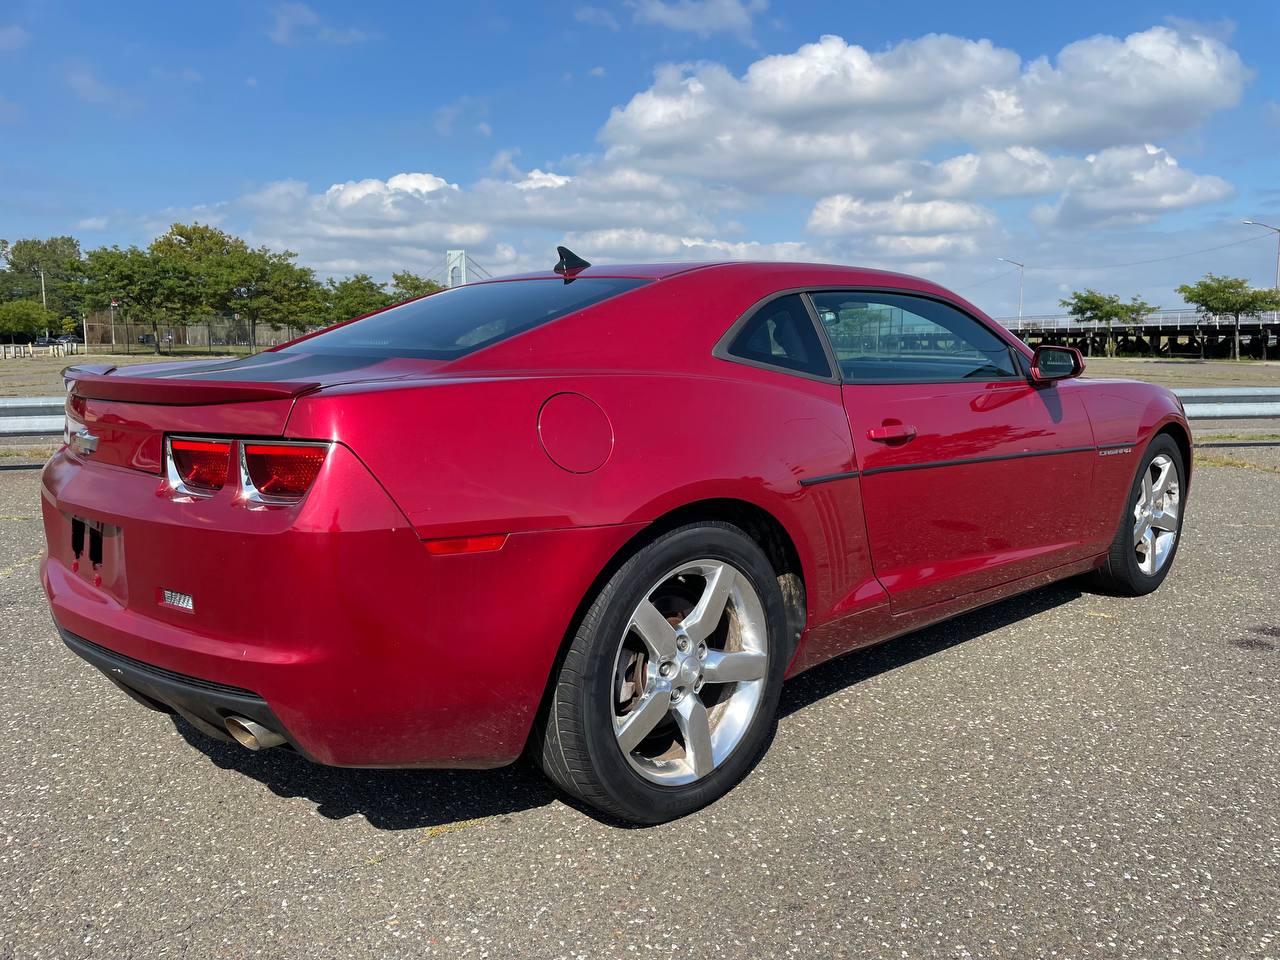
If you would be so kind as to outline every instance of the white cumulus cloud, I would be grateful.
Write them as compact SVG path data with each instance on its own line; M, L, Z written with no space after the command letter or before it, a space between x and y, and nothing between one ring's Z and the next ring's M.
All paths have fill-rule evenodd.
M765 191L808 192L818 188L897 192L936 176L943 184L965 175L964 165L993 168L987 177L969 173L976 186L1001 184L1000 167L1020 167L1026 193L1055 182L1048 150L1102 149L1149 142L1167 134L1194 129L1216 111L1237 103L1249 74L1237 54L1220 40L1161 26L1123 38L1095 37L1064 46L1053 63L1043 57L1025 64L1016 53L986 41L930 34L875 53L832 35L790 53L763 57L738 76L720 64L667 65L657 70L653 84L613 110L601 133L610 160L644 169L682 173ZM971 148L939 172L921 159L929 153L958 142Z
M1195 174L1182 167L1167 151L1149 144L1139 147L1111 148L1086 157L1067 181L1065 190L1055 204L1036 207L1031 216L1042 225L1093 226L1110 222L1146 222L1163 213L1227 199L1234 194L1231 185L1219 177Z
M808 222L809 229L818 234L865 234L869 233L914 234L951 233L976 230L992 225L996 219L993 213L973 203L949 200L912 201L909 191L888 201L867 201L845 194L837 194L823 198L815 205Z
M655 24L679 31L692 33L704 38L716 33L731 33L745 40L750 40L754 16L767 8L767 0L634 0L633 6L636 22Z
M931 34L872 50L835 35L757 59L738 72L715 62L658 66L650 84L613 109L598 132L602 152L518 165L519 147L500 149L474 182L418 170L370 177L365 170L330 186L283 179L217 207L213 214L246 225L253 240L298 250L304 261L326 272L429 270L449 247L464 246L493 273L547 267L554 243L565 242L593 262L663 259L796 259L852 262L927 273L945 281L997 278L995 257L1006 253L1032 262L1069 264L1081 261L1080 231L1090 230L1089 253L1105 251L1111 234L1156 222L1162 216L1230 199L1232 184L1179 162L1166 145L1190 140L1214 114L1238 103L1250 73L1223 33L1180 21L1120 37L1096 36L1066 44L1052 56L1028 60L989 40ZM633 17L692 33L726 32L747 35L762 4L676 1L630 4ZM487 102L464 96L440 108L433 118L442 136L484 123ZM611 30L618 18L601 7L580 7L575 19ZM317 24L302 16L295 38Z

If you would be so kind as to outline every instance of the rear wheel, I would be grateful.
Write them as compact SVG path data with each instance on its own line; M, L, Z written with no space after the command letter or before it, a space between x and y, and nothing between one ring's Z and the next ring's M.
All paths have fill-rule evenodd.
M1152 592L1159 587L1171 569L1180 537L1184 507L1185 469L1181 452L1171 437L1161 433L1148 446L1134 481L1120 525L1104 564L1093 576L1094 585L1108 592L1136 596Z
M718 521L679 527L642 548L620 568L597 594L569 645L535 744L544 772L564 790L614 816L640 823L658 823L684 815L720 797L751 769L770 736L789 649L783 599L773 569L758 545L737 528Z

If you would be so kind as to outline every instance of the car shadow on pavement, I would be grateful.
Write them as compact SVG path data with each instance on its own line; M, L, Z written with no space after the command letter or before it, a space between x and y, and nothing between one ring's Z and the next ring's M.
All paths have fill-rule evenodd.
M634 826L612 818L557 792L528 761L493 770L393 770L340 768L317 765L285 750L250 752L237 745L208 737L178 717L173 720L181 736L219 767L252 777L280 797L304 797L316 805L318 814L336 820L362 815L372 827L384 830L420 829L509 814L546 805L557 799L606 825L625 828ZM1070 580L1031 592L884 643L837 657L804 673L784 686L779 709L782 718L841 690L1078 598L1082 593Z
M1003 627L1070 602L1080 597L1083 593L1073 580L1067 580L1017 596L880 644L842 655L815 667L787 682L783 688L778 715L784 717L841 690L981 636Z
M556 796L549 784L524 761L497 770L360 769L322 766L286 750L251 752L238 745L208 737L179 717L174 718L175 727L184 739L222 769L233 770L261 782L279 797L303 797L315 804L318 814L337 821L354 815L362 816L375 828L389 831L419 829L509 814L551 803Z

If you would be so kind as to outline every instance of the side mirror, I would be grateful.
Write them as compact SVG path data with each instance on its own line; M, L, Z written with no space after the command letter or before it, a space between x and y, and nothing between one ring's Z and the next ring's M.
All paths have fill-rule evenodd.
M1031 369L1031 380L1035 383L1050 383L1079 376L1085 370L1085 363L1079 350L1070 347L1042 344L1035 349Z

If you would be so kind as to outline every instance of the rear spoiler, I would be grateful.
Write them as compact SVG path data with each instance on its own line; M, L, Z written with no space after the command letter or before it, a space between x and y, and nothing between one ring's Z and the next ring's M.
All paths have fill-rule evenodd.
M119 368L106 364L67 367L63 372L70 393L83 398L164 405L194 405L290 399L322 386L319 381L245 381L146 377L111 375Z

